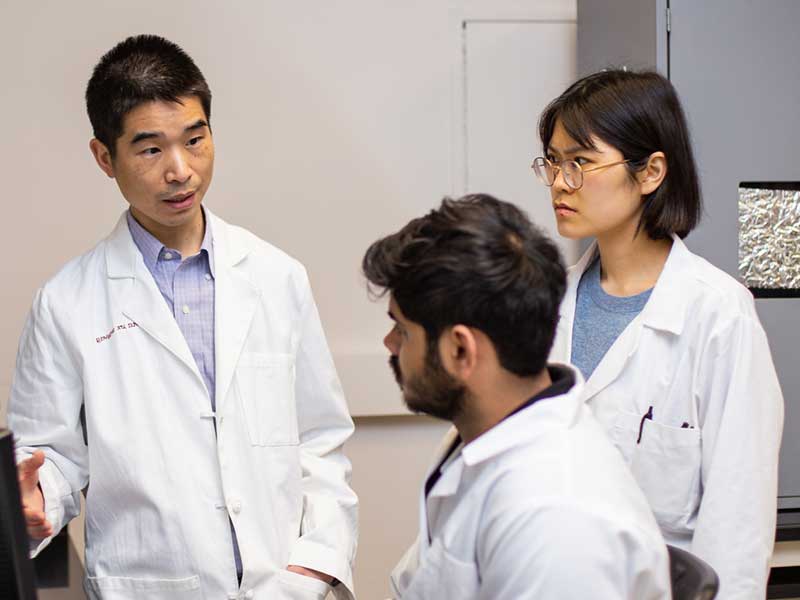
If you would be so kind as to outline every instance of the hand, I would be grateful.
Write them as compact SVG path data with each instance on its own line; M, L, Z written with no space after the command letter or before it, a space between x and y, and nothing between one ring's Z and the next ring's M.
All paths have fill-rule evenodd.
M322 572L295 565L288 565L287 570L298 574L318 579L330 585L332 585L334 581L333 577Z
M52 524L47 520L44 510L44 499L39 483L39 468L44 464L45 456L42 451L36 451L31 457L19 463L17 467L21 499L28 535L32 538L38 540L44 539L53 534Z

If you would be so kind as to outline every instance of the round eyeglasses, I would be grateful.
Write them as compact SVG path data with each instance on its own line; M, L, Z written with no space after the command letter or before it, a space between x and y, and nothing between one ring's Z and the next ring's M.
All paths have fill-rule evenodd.
M628 159L600 165L586 169L574 160L566 160L558 163L554 163L543 157L536 157L531 165L538 179L546 186L551 187L554 183L559 171L561 172L566 185L573 190L577 190L582 187L584 180L584 174L594 171L630 162Z

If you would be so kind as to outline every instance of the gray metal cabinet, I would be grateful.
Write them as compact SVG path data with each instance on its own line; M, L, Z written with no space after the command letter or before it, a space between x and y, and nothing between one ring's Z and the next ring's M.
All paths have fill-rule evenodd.
M738 279L739 212L739 187L742 182L800 182L800 118L800 63L797 32L800 25L800 2L793 0L578 0L578 70L581 75L607 66L654 67L671 79L683 100L696 149L706 209L702 224L686 241L693 250ZM768 336L785 399L785 429L781 454L779 494L779 526L791 525L800 512L800 290L784 290L781 297L756 298L756 306ZM795 239L796 255L800 253L800 238ZM795 196L794 214L800 218Z

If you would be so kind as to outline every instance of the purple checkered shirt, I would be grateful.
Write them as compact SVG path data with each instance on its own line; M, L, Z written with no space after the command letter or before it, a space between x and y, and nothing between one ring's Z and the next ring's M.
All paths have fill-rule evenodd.
M209 393L212 409L215 410L215 345L214 330L215 284L213 244L213 234L207 217L204 236L199 254L184 259L177 250L167 248L139 224L128 210L127 221L134 242L142 254L145 264L150 272L185 338ZM235 531L231 522L235 562L238 576L241 581L242 565Z

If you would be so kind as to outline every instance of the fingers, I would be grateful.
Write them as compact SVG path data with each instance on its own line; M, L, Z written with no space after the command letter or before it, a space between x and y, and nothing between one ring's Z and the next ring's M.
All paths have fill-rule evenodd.
M43 539L49 537L54 532L51 524L47 519L43 511L32 509L24 508L23 512L26 524L26 528L29 536L34 539Z
M39 486L39 468L44 464L44 453L41 451L37 451L29 458L18 464L18 473L21 501L25 509L40 512L43 516L44 504L44 499L43 494Z
M18 464L18 472L20 479L29 478L33 475L37 474L39 468L44 464L45 458L45 453L38 449L31 457L22 461Z

